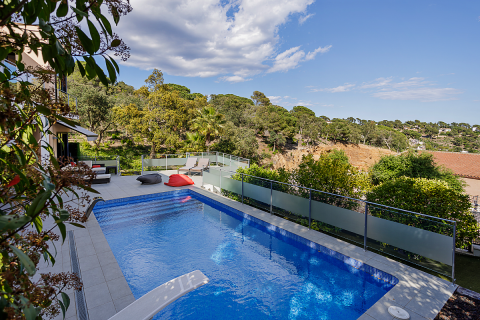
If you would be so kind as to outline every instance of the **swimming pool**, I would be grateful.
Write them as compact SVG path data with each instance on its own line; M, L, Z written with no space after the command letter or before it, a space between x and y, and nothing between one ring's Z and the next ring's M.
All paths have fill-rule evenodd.
M356 319L392 288L398 281L395 277L243 213L190 190L180 190L172 192L113 200L97 204L94 213L136 299L160 285L181 275L198 269L211 279L209 283L181 298L160 312L154 319Z

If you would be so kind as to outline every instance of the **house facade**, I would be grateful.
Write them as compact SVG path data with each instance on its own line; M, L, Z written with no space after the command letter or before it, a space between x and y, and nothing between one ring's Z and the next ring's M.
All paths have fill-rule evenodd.
M49 144L53 149L55 156L59 159L66 157L71 157L76 158L75 152L70 148L69 139L69 135L74 132L79 133L87 137L87 141L93 141L97 139L98 135L78 125L71 125L61 121L51 124L46 117L42 116L41 119L44 128L50 127L50 132L42 136L39 129L34 134L35 138L44 145ZM69 104L70 108L76 111L67 117L73 120L78 120L78 116L76 112L78 106L76 98L68 93L68 84L66 78L59 80L56 74L54 83L47 82L43 84L43 87L54 92L54 98L57 102L60 100ZM48 64L44 62L41 50L36 53L27 47L22 54L22 61L26 68L30 67L35 69L39 68L52 72ZM8 56L6 60L3 61L9 68L12 72L16 68L15 64L16 56L13 54ZM39 27L35 25L28 25L18 24L21 28L34 33L40 38ZM43 148L41 148L41 159L49 159L49 153ZM22 77L22 81L33 81L33 75L27 74ZM4 33L4 30L0 29L0 34Z

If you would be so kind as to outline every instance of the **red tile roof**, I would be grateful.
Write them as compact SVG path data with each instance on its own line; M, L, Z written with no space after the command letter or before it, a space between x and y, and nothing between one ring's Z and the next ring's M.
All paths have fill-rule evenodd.
M480 154L466 153L442 152L427 151L432 154L433 154L435 161L438 165L442 165L449 169L451 169L456 175L467 178L480 179Z

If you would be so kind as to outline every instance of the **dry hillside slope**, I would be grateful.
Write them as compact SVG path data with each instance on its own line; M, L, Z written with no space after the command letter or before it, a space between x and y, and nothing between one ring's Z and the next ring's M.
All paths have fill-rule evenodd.
M385 149L373 147L365 145L345 144L339 143L334 145L321 145L313 147L309 149L295 150L289 151L282 154L279 153L272 156L273 165L275 169L283 167L288 170L291 170L297 168L301 161L303 155L313 154L315 160L318 160L322 152L326 152L335 149L344 150L352 165L362 170L366 170L379 160L383 155L394 155L396 152Z

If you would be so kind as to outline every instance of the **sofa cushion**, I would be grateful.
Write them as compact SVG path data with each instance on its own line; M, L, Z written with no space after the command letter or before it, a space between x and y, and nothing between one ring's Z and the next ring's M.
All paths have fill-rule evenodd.
M154 174L148 174L139 176L136 180L142 182L142 184L157 184L162 182L162 178L160 174L156 173L152 173Z
M169 181L168 183L164 183L164 184L172 187L176 187L189 185L193 185L194 183L192 179L186 175L178 174L174 174L170 176Z

